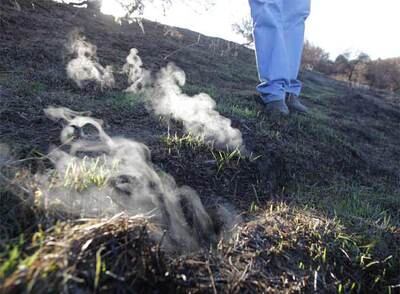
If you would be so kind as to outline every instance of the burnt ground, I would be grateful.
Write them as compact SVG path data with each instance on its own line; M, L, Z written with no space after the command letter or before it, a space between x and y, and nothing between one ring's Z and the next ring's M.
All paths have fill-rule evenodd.
M179 185L187 185L197 190L204 203L221 196L240 212L260 209L274 202L283 202L296 207L314 209L317 214L337 218L349 226L348 232L364 236L384 234L385 238L374 240L385 248L388 254L398 257L398 244L393 242L398 236L400 197L400 98L384 92L363 90L350 88L344 83L329 79L318 73L306 71L301 74L304 85L303 100L312 110L309 116L293 114L286 118L270 118L257 102L254 86L258 83L253 51L239 45L186 30L169 28L160 24L144 21L144 34L138 24L116 23L110 16L94 15L90 11L44 1L36 1L38 5L32 6L29 1L20 1L23 10L19 11L6 3L0 5L0 142L10 147L12 156L17 160L39 157L47 152L52 145L60 145L59 136L62 127L47 119L42 110L49 106L62 106L78 111L92 111L94 117L104 119L107 133L113 136L121 136L143 142L151 149L153 163L173 176ZM208 148L190 142L176 143L167 139L168 132L182 137L184 128L177 122L168 123L149 112L140 98L123 92L127 85L126 77L118 74L115 88L102 91L93 84L80 89L66 75L65 67L70 58L66 50L69 34L77 29L92 43L97 46L97 54L101 64L121 68L131 48L137 48L146 68L155 72L172 61L186 72L188 82L183 91L192 95L202 92L210 94L216 101L220 112L231 119L233 125L241 130L248 150L256 160L246 159L227 161L222 169L218 170L218 151L211 152ZM24 227L10 215L4 214L4 230L9 238L14 238L21 232L14 227ZM22 163L33 171L48 168L48 163L42 164L33 159ZM397 244L389 249L386 242ZM388 278L387 283L395 283L394 278ZM0 211L10 211L6 205ZM384 219L386 227L382 230Z

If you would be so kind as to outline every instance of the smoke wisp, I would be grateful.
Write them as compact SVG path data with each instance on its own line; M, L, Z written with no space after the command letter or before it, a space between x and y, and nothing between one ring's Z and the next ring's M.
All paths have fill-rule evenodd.
M202 138L206 143L210 143L220 148L236 149L237 148L244 149L242 135L238 129L232 127L231 120L221 115L216 109L216 103L208 94L202 93L191 97L183 93L182 88L186 82L186 76L184 71L172 63L163 68L152 78L151 72L145 69L137 49L132 47L121 72L127 75L130 86L124 91L143 94L147 99L151 110L156 114L182 122L186 132ZM67 75L76 82L79 87L83 87L85 82L94 81L100 84L102 89L112 87L115 82L112 67L108 66L104 67L99 63L96 54L96 47L85 40L85 38L77 33L72 33L68 47L69 52L76 56L67 65Z
M136 93L143 92L147 89L148 90L151 84L151 72L143 68L143 63L141 59L138 55L138 49L132 48L127 58L126 57L126 62L123 67L123 71L128 77L128 81L130 85L125 91L130 92Z
M40 176L40 200L45 209L52 210L59 210L81 217L91 217L110 216L123 212L131 216L143 216L151 219L165 228L172 242L190 250L198 248L200 242L205 241L209 242L216 238L213 222L203 206L197 193L189 187L179 187L171 176L157 169L152 163L149 149L143 144L123 138L113 138L107 135L101 126L102 121L85 116L79 116L80 113L72 111L66 108L47 108L44 113L53 120L62 120L65 125L61 135L62 146L68 146L67 150L55 149L48 154L56 169L45 175ZM87 133L88 128L92 130L91 134Z
M143 68L143 63L138 53L137 49L132 48L124 66L124 72L128 74L128 78L131 85L126 91L137 93L146 91L148 99L150 103L150 107L155 114L174 119L178 121L182 121L186 132L202 138L206 142L215 144L217 147L230 149L243 148L243 141L241 132L237 129L232 127L230 119L222 116L216 109L216 103L209 95L202 93L191 97L183 93L182 88L186 82L186 75L183 70L171 63L160 70L153 81L151 81L151 73Z
M161 69L157 76L151 101L152 108L156 114L182 121L187 132L203 138L207 142L215 143L217 147L230 149L243 148L243 141L241 132L237 129L232 127L231 120L221 115L216 109L216 102L207 94L201 93L191 97L182 92L182 88L186 82L186 76L184 71L172 64L168 64L165 68Z
M112 66L108 66L104 67L99 63L96 52L97 50L96 46L90 43L82 36L77 32L71 33L67 47L69 53L75 56L67 65L66 69L68 77L75 81L76 84L81 88L88 82L94 81L101 85L101 89L114 87L113 86L115 82Z

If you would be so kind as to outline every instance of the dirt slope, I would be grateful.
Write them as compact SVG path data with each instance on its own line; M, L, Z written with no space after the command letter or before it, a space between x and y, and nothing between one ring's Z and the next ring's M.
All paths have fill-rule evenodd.
M171 28L145 21L144 34L137 24L116 24L111 17L102 15L95 16L89 11L44 1L33 6L21 0L21 12L6 4L0 4L0 142L8 145L15 159L35 158L21 162L20 166L35 172L49 167L49 163L35 159L46 153L52 145L59 145L60 126L44 117L43 109L51 105L68 107L77 111L92 111L94 117L104 120L108 134L134 139L148 145L152 153L152 161L161 169L173 175L179 185L188 185L195 189L206 204L216 198L223 198L254 223L244 223L239 236L253 238L256 245L238 244L230 245L248 253L255 266L246 264L237 256L239 280L235 285L236 276L226 271L230 249L222 248L220 254L210 257L212 270L202 256L198 264L205 265L203 281L193 278L197 270L189 269L193 264L186 260L180 264L167 258L167 266L157 273L151 270L135 285L137 271L126 278L141 291L151 290L151 274L160 279L162 270L190 275L191 283L182 283L172 277L159 280L158 286L169 284L170 290L191 291L238 291L246 289L251 292L270 290L289 291L310 291L316 285L328 291L367 291L371 289L387 290L400 282L396 273L399 269L400 179L400 98L381 92L354 89L313 72L302 72L304 83L303 101L313 110L309 116L293 115L287 118L269 118L257 102L254 86L258 83L253 51L239 45L186 30ZM93 85L80 89L66 76L65 67L70 58L66 49L69 34L78 28L88 41L96 45L100 64L121 68L131 48L137 48L146 68L155 72L172 61L187 73L187 94L208 93L216 100L220 112L231 119L233 125L242 131L246 146L256 159L226 160L226 154L212 151L189 140L176 140L169 136L166 122L149 113L141 100L122 91L127 87L126 77L117 74L116 88L103 91ZM38 229L31 227L38 219L27 211L5 183L0 191L7 203L0 206L2 243L0 261L7 263L11 246L25 230L29 236ZM314 241L332 254L312 263ZM169 125L169 132L182 139L184 129L178 122ZM314 218L322 220L315 228L321 239L308 234ZM17 270L15 264L0 272L0 280ZM354 248L339 238L342 233L354 238ZM336 220L343 224L325 230L322 226ZM282 222L280 231L269 224L274 218ZM21 246L21 261L32 252ZM297 237L289 234L297 224L301 228ZM348 260L337 252L351 248ZM364 253L373 264L359 262ZM327 276L314 278L314 272L320 270ZM7 282L10 292L15 279L13 275ZM282 202L291 207L276 209L276 204ZM283 241L294 238L300 241L279 245ZM375 244L366 254L365 244ZM43 243L62 237L55 234ZM290 256L298 258L295 265L290 263ZM263 208L274 207L266 216ZM348 267L349 275L343 271L343 263ZM281 266L268 270L268 264ZM102 291L107 291L108 283L104 282ZM94 276L80 278L91 281ZM94 291L87 285L81 289ZM144 254L153 261L151 253ZM97 243L92 252L100 249ZM40 252L51 252L51 247ZM80 244L88 241L82 237ZM267 282L256 284L265 278Z

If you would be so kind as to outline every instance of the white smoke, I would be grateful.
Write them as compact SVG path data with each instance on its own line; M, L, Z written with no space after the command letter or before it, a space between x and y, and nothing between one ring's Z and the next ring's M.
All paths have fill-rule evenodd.
M196 192L188 187L178 187L171 176L155 169L151 162L149 149L143 144L123 138L110 138L101 127L101 121L86 116L76 116L80 113L64 108L49 108L44 111L52 120L62 120L66 125L62 132L61 139L64 146L69 146L68 152L56 149L49 153L49 158L54 164L56 172L52 171L40 178L40 199L45 209L59 210L82 217L89 217L110 216L122 211L133 216L140 215L150 217L168 230L172 241L188 249L197 249L199 240L212 240L215 234L210 217L205 210ZM85 133L86 127L90 127L97 131L95 136L90 136Z
M171 117L176 120L182 121L186 131L197 136L203 137L206 142L212 142L219 147L233 149L243 147L243 141L241 132L237 129L231 126L231 120L221 115L216 109L216 102L207 94L201 93L191 97L183 93L181 88L186 84L186 76L184 71L172 64L168 64L165 68L161 69L157 76L154 88L154 93L151 99L151 104L156 114L164 116Z
M149 101L150 109L158 115L171 118L178 121L182 121L186 132L193 134L194 136L203 138L206 143L210 143L220 148L236 149L237 148L244 150L242 135L239 130L231 126L231 120L221 115L216 109L216 103L209 95L202 93L191 97L183 93L182 88L186 82L186 76L183 70L172 64L169 64L158 72L155 79L151 79L151 72L143 68L143 63L138 54L138 49L132 48L121 71L128 76L129 87L125 91L137 93L142 93ZM102 88L111 87L115 84L111 66L104 67L99 64L96 55L96 47L84 40L85 38L76 33L72 35L70 43L70 51L76 54L77 57L69 62L67 69L68 76L73 79L82 88L84 81L95 81L99 83Z
M184 71L173 64L169 64L158 73L155 81L151 82L151 73L143 68L143 63L136 49L132 49L124 66L124 70L128 75L131 86L126 91L138 93L147 90L151 108L156 114L182 121L186 131L196 136L202 137L205 141L214 143L219 147L232 149L239 148L243 148L243 141L241 132L231 126L231 122L228 118L221 116L217 110L215 101L208 95L203 93L190 97L182 92L182 88L186 82L186 76ZM151 88L148 86L152 84Z
M151 80L151 75L149 71L143 68L143 63L141 59L138 55L138 50L134 48L130 49L130 53L126 59L126 63L123 67L123 73L128 74L128 81L130 85L126 90L128 92L133 92L135 93L142 92L150 86Z
M97 54L96 55L97 48L86 40L83 36L76 32L73 32L70 36L69 43L67 46L69 53L75 56L68 64L66 69L68 77L74 80L79 87L82 88L85 82L95 81L101 85L101 89L113 87L115 82L112 67L110 66L103 67L98 61Z

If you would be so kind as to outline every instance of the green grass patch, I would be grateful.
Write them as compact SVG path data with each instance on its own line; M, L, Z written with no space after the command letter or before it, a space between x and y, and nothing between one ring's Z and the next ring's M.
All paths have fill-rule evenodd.
M0 281L2 280L8 275L17 269L20 264L23 260L23 246L25 241L24 240L23 236L21 235L18 241L13 243L9 243L2 251L0 254Z
M183 90L184 93L190 96L193 96L202 93L204 93L210 96L215 100L218 100L220 93L217 88L213 86L205 87L200 86L193 84L186 83L182 90Z
M321 210L340 219L345 223L355 225L362 229L366 227L370 226L384 230L391 230L400 225L400 194L394 191L384 190L380 187L368 187L352 182L334 182L329 186L312 186L302 183L298 183L296 188L292 190L293 194L293 198L297 203L305 205L314 209Z
M54 183L61 180L61 184L66 188L74 190L80 192L89 188L93 186L100 188L105 187L111 174L116 170L119 164L117 160L110 165L107 160L104 156L102 157L93 158L85 157L82 159L73 159L69 162L65 172L63 175L57 175L55 177L52 181ZM57 179L60 176L62 176L62 179Z
M112 108L117 110L119 109L128 107L132 108L144 103L144 98L142 94L133 93L127 92L111 92L100 98L107 103L109 103Z
M253 107L242 107L239 105L232 105L231 107L232 115L238 117L240 117L246 119L254 119L258 117L259 115L259 111Z
M217 110L221 113L225 115L232 116L238 118L249 120L253 120L259 117L260 113L259 109L257 108L253 105L243 105L237 104L233 101L228 102L224 99L222 102L217 105Z
M306 96L308 100L309 100L317 104L323 105L329 107L330 99L331 97L335 97L339 95L338 90L334 88L329 86L323 86L316 84L308 82L305 82L302 91L302 96Z
M187 148L194 151L205 150L213 149L212 144L209 144L205 143L204 138L201 136L196 136L191 134L187 134L179 135L176 132L173 136L169 133L165 136L161 137L161 142L166 145L170 153L174 150L179 153L182 148Z

